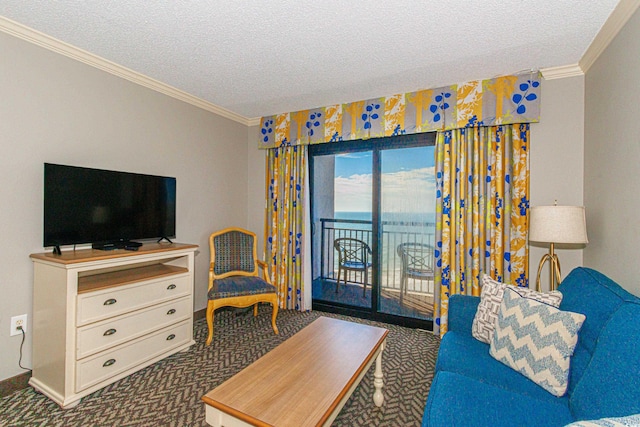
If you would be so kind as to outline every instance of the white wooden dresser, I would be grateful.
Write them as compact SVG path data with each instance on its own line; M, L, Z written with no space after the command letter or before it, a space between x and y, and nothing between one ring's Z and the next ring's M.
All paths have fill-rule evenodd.
M187 349L193 344L193 302L195 245L172 243L145 244L136 251L116 250L108 252L90 249L63 251L61 255L51 253L31 254L34 265L34 282L32 330L33 338L33 367L30 385L63 407L76 406L82 397L168 356Z

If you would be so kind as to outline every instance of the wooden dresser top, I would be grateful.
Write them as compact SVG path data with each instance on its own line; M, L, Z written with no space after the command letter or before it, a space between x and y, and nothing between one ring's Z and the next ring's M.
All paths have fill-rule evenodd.
M176 243L145 243L136 251L132 251L121 249L107 251L92 249L86 249L63 251L61 255L57 255L52 252L31 254L30 257L34 260L39 260L62 264L71 264L119 258L140 255L175 251L187 249L197 249L199 245Z

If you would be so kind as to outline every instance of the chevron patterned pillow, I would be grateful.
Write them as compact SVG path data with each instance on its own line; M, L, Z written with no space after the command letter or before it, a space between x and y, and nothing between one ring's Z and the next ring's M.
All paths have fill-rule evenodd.
M627 427L640 426L640 414L630 415L632 416L623 417L605 418L594 420L577 421L564 427Z
M489 344L492 336L500 307L503 297L504 291L509 285L499 282L484 274L482 278L482 284L481 299L472 324L472 336L477 339L485 343ZM546 303L556 307L560 305L563 295L558 291L554 291L546 293L542 293L526 288L519 288L518 291L522 296Z
M578 337L578 333L585 319L584 314L562 311L549 305L521 296L516 288L506 288L490 345L490 353L492 357L524 375L555 396L563 396L567 391L570 362Z

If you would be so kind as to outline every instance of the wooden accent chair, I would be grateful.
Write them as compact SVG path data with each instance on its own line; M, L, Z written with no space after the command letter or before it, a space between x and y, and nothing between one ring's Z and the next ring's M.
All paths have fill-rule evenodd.
M373 253L367 243L359 239L346 237L335 239L334 248L338 253L339 257L338 270L338 279L336 285L336 292L338 292L341 275L344 271L344 280L345 286L347 281L347 275L349 271L363 272L364 279L363 296L366 296L366 289L368 281L368 271L372 264L370 260Z
M254 305L254 317L258 312L258 303L263 302L272 304L272 316L271 323L275 334L279 333L276 324L276 319L278 311L278 301L276 288L271 283L265 262L257 260L257 239L255 233L239 228L227 228L211 234L209 239L210 255L210 263L208 287L208 301L206 313L208 328L208 337L206 342L209 346L213 338L213 321L214 311L220 307L229 306L242 308ZM258 273L258 267L262 268L262 278Z
M403 297L407 290L407 282L409 278L420 280L434 280L434 250L432 246L427 244L421 243L407 242L409 243L401 243L397 248L397 252L401 259L402 263L400 290L400 304L403 304Z

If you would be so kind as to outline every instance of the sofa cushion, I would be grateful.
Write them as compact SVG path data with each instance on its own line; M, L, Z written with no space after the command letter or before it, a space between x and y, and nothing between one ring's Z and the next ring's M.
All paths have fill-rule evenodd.
M555 396L561 396L566 393L569 375L570 359L578 339L578 332L585 318L582 314L561 311L549 305L524 297L515 289L505 289L490 347L490 354L497 360L519 372Z
M436 373L443 371L452 372L501 388L507 391L511 391L546 402L560 402L568 407L568 400L567 395L559 398L551 394L524 376L491 357L489 353L489 346L477 340L470 335L454 331L449 331L444 336L441 341L435 368Z
M570 407L576 419L594 419L606 417L617 417L640 413L640 302L627 302L614 314L603 329L598 340L593 356L580 381L576 386L570 398Z
M586 314L586 319L581 329L575 351L571 361L571 366L568 392L571 394L573 389L579 382L590 361L601 331L611 316L624 302L637 299L614 282L602 274L594 270L586 268L576 268L565 278L559 287L559 291L564 295L559 308L563 310Z
M448 331L458 331L471 335L471 330L474 317L476 313L480 298L474 296L455 294L450 296L449 300L448 315L447 324L448 322Z
M555 427L564 426L574 420L564 400L557 398L551 401L543 401L516 393L451 372L442 371L437 373L432 382L422 422L422 427L450 427L454 426L477 427L510 427L517 426L521 427L536 426Z
M511 286L494 280L489 276L485 274L482 279L482 288L480 302L473 321L472 330L472 335L477 339L485 343L490 343L501 302L503 298L504 290ZM525 288L518 288L524 296L558 307L562 299L562 295L559 291L554 291L547 293L541 293Z

